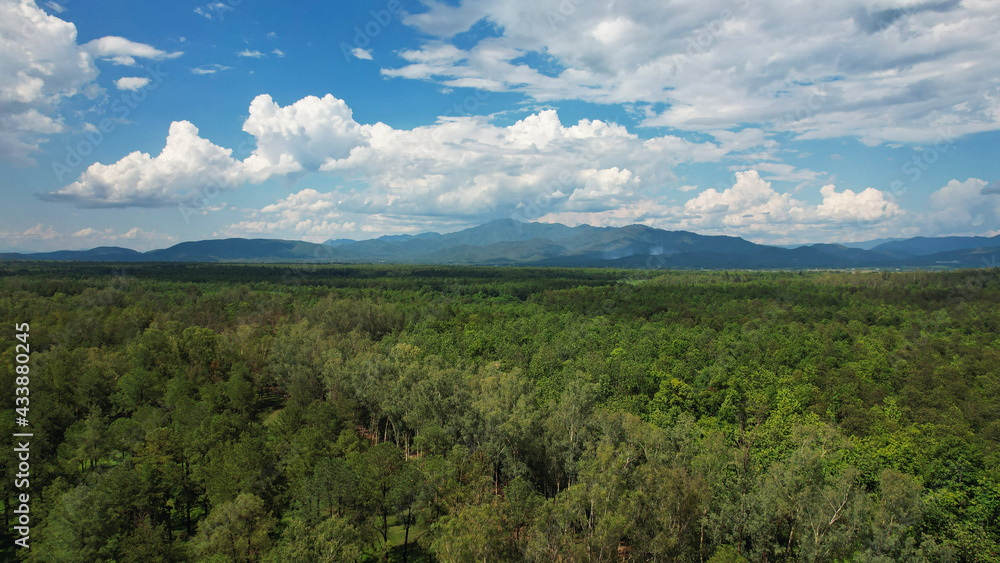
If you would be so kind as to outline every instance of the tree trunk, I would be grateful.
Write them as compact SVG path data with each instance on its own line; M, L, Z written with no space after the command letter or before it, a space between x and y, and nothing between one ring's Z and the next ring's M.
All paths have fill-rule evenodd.
M704 553L703 549L704 541L704 519L707 512L707 507L703 512L700 525L699 553L699 560L703 563L704 561Z
M409 546L408 539L409 530L411 525L411 521L412 505L407 511L406 520L404 524L404 533L403 556L403 563L407 563L408 559L408 550Z
M791 555L792 545L794 530L794 522L792 522L788 539L786 551L786 561L791 561Z

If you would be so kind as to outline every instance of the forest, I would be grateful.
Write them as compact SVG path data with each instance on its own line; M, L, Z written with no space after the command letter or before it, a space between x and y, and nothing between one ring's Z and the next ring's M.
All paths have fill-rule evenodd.
M549 268L356 265L134 264L0 262L0 393L7 444L2 447L4 524L1 556L32 562L635 561L709 562L842 561L1000 562L1000 273L995 269L940 271L669 271ZM30 431L30 549L17 548L16 433ZM30 387L30 402L15 402L18 386ZM30 362L20 364L18 344L30 345ZM27 413L28 429L14 422Z

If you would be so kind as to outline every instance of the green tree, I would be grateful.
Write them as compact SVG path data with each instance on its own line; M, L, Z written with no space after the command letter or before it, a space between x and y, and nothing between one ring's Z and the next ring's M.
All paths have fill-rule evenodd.
M244 492L232 500L216 506L200 525L198 534L193 541L194 548L199 557L209 561L214 558L239 563L261 561L271 545L270 533L274 529L276 522L259 497Z
M283 532L279 543L270 553L267 560L276 563L334 563L348 561L355 561L361 558L363 545L362 536L348 518L334 516L311 525L298 518L293 518Z

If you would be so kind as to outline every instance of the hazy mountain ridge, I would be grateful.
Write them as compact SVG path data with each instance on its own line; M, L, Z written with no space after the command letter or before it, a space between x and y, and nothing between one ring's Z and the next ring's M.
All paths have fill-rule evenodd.
M978 248L1000 246L1000 235L992 237L983 237L979 236L969 237L916 237L909 239L888 242L875 246L872 250L903 258L914 256L921 256L959 250L970 250Z
M292 240L235 238L185 242L167 248L141 252L119 247L99 247L90 250L0 254L0 259L21 260L137 261L174 262L313 262L531 265L538 266L654 268L853 268L876 267L972 267L995 266L1000 248L1000 237L922 237L884 242L866 250L857 246L823 243L790 248L757 244L738 237L701 235L685 231L668 231L637 224L623 227L570 226L545 223L525 223L505 218L450 234L389 235L369 240L336 239L320 244Z

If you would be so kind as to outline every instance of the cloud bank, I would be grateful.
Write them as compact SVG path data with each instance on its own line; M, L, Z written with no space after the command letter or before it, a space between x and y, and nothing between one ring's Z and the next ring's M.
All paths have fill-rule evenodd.
M668 134L644 140L619 124L584 119L564 126L555 110L543 110L503 127L482 116L442 117L432 125L399 130L382 123L359 124L346 102L328 94L322 98L310 96L283 107L266 94L253 99L242 129L257 141L252 153L242 161L232 157L233 151L201 137L193 123L175 122L159 155L134 152L114 164L93 164L72 184L45 195L47 199L72 202L81 207L181 207L207 188L222 192L271 179L293 180L311 173L328 180L329 189L306 188L289 194L274 203L246 213L246 219L219 230L225 236L291 235L320 240L345 232L408 232L452 226L459 228L499 217L580 224L619 225L642 223L662 228L736 234L764 242L846 239L863 232L872 236L917 234L911 224L923 220L934 226L935 234L962 231L962 225L997 221L1000 198L984 180L953 181L930 197L935 212L924 217L905 211L891 194L872 187L838 189L833 183L793 192L778 192L764 174L789 173L764 161L759 167L736 171L734 184L703 189L683 184L673 170L680 165L715 161L740 152L765 150L772 142L757 131L723 134L701 143ZM797 172L814 180L815 172Z

